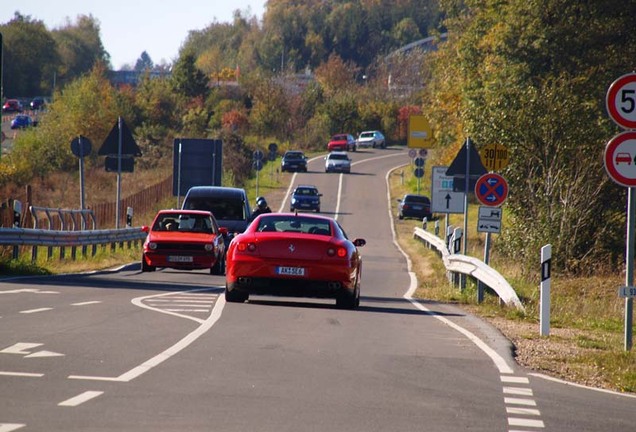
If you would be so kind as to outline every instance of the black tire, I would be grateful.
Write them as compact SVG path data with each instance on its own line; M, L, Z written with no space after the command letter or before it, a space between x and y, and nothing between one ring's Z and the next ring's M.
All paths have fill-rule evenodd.
M356 289L353 294L346 291L343 291L337 295L336 300L336 307L340 309L347 309L352 310L356 308L359 304L359 291Z
M155 266L151 266L146 263L145 255L143 254L142 253L141 266L141 271L144 272L153 272L157 269L156 268Z
M320 213L320 207L317 207L316 209L316 213Z
M217 260L212 268L210 269L210 273L213 275L224 275L225 271L225 262L224 264L225 258L226 257L222 256L217 258Z
M398 218L401 220L405 218L404 217L402 214L398 214Z
M228 285L226 282L225 293L225 297L227 302L234 303L242 303L248 300L249 296L249 294L247 293L241 292L237 290L232 290L228 289Z

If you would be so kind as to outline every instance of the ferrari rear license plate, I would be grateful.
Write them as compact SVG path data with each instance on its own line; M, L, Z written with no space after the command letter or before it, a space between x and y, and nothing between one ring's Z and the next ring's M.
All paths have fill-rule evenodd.
M173 262L188 263L193 262L193 257L191 256L168 256L168 260L169 262Z
M301 267L284 267L280 266L282 267L277 267L276 272L277 270L277 274L281 275L300 276L304 276L305 274L305 269Z

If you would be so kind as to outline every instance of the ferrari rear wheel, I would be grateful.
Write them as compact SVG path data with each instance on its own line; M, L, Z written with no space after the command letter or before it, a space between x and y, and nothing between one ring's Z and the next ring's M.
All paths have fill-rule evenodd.
M156 267L147 264L146 259L144 254L142 254L141 265L141 271L144 272L152 272L156 270Z
M346 291L340 292L336 298L336 306L341 309L348 309L352 310L356 308L359 304L359 290L356 288L353 294Z
M225 292L225 297L227 302L234 303L242 303L248 300L249 296L249 294L247 293L241 292L237 290L232 290L228 289L228 285L226 283Z

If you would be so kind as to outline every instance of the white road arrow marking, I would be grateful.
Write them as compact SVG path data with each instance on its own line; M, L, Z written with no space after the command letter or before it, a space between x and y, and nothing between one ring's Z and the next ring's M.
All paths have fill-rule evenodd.
M25 424L16 424L4 423L0 423L0 432L11 432L26 426Z
M11 354L16 354L25 355L32 354L28 350L43 345L42 343L18 343L7 348L3 349L0 353Z
M0 353L9 354L16 354L23 355L27 358L36 358L47 357L64 356L64 354L54 352L45 350L40 351L32 352L32 349L40 346L44 344L38 343L17 343L0 351Z

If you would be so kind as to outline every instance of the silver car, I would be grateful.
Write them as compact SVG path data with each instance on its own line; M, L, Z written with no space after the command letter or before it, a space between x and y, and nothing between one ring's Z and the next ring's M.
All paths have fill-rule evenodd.
M365 131L360 133L356 141L356 148L368 147L377 148L375 147L385 148L386 144L384 135L379 131Z
M346 152L342 151L333 151L325 157L325 173L334 172L350 173L351 167L351 160Z

